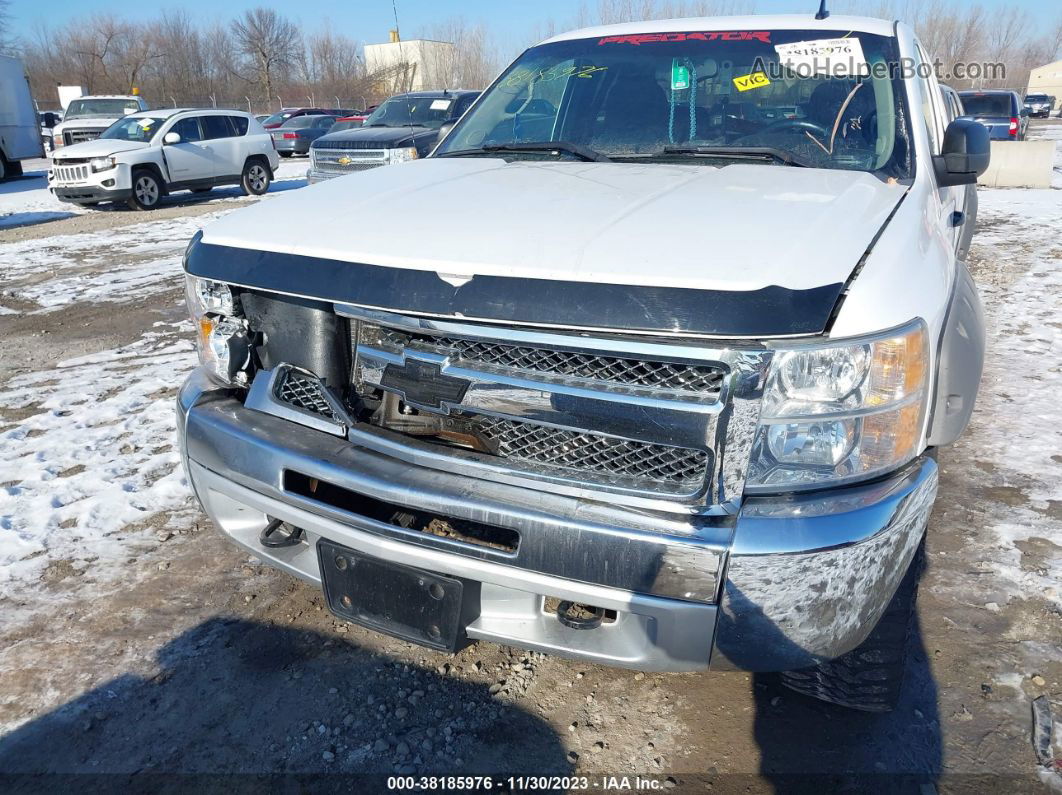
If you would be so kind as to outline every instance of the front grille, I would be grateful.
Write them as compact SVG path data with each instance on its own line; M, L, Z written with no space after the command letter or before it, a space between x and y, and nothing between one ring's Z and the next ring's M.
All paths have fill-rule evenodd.
M651 388L700 392L709 395L716 395L720 391L723 379L723 371L717 367L661 362L485 342L443 337L439 339L439 345L451 349L458 360L528 371Z
M387 150L381 149L366 149L356 150L338 149L330 146L313 148L311 153L313 169L321 173L339 175L361 171L387 164Z
M320 149L341 150L382 150L388 148L385 146L382 147L380 141L369 139L357 139L345 140L340 139L336 140L330 140L321 142L316 148ZM406 143L405 146L411 146L411 143Z
M275 395L277 399L299 409L323 416L337 422L342 422L342 418L337 415L326 398L322 383L316 378L292 369L288 369L279 378L275 388Z
M690 488L696 488L705 477L709 455L704 451L646 443L481 415L474 415L469 418L470 426L495 447L498 457L609 476Z
M64 140L67 145L70 145L87 141L95 140L100 137L103 130L99 129L70 129L63 132Z
M500 330L493 340L488 329L469 326L467 335L458 326L435 332L362 320L352 325L354 370L351 381L356 399L369 408L360 420L443 450L461 449L460 457L470 457L493 467L502 466L530 478L601 485L610 489L691 497L702 492L717 463L712 419L720 412L730 365L717 355L674 361L667 345L633 341L620 353L610 349L616 343L556 333L527 333L516 341ZM421 389L411 405L401 403L408 391L396 385L399 370L406 374L411 360L457 379L468 379L468 388L446 414L416 407L433 405L430 390Z
M83 181L87 179L89 171L87 166L83 165L79 166L57 166L53 168L54 175L57 181L62 182L74 182Z
M653 389L694 393L706 397L718 397L727 371L719 365L681 363L562 350L556 348L511 344L444 336L412 335L393 329L377 329L370 333L378 334L394 349L401 348L413 341L420 347L435 351L461 363L562 377Z

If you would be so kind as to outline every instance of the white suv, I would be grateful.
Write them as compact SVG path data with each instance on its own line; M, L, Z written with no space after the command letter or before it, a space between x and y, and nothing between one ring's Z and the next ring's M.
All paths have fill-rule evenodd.
M53 163L49 176L49 188L59 200L91 207L109 201L125 201L133 209L147 210L155 208L164 194L179 190L203 192L220 185L240 185L246 194L261 195L267 191L279 161L270 136L252 115L240 111L170 109L139 112L117 121L95 140L64 147L52 156Z

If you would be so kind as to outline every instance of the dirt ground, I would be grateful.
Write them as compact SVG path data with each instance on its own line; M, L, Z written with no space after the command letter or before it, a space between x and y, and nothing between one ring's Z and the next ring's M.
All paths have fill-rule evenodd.
M482 643L450 656L392 640L333 619L316 590L268 568L224 542L191 504L115 530L130 541L120 580L96 581L92 569L61 561L51 562L37 585L0 601L0 641L0 728L0 774L83 773L101 787L181 781L172 774L402 772L642 775L676 791L766 792L773 791L1041 791L1031 740L1031 699L1045 694L1062 709L1062 627L1056 582L1049 575L1062 553L1062 496L1046 502L1031 493L1062 478L1062 454L1036 484L1002 464L994 450L998 427L1022 421L1024 389L996 350L1022 330L1003 318L1008 290L1038 268L1062 264L1058 227L1024 227L1004 258L982 240L992 227L1009 223L1005 213L988 214L970 256L991 323L989 362L974 423L960 442L940 453L942 480L930 524L909 673L901 707L887 716L845 712L786 691L770 676L715 672L689 675L639 674ZM149 297L113 303L75 302L58 312L34 313L27 304L6 301L21 313L0 316L0 383L69 358L130 344L146 329L181 320L181 288L178 275ZM1032 512L1043 535L1019 541L1021 576L1030 578L1043 597L1015 597L999 574L1009 553L982 532L988 517ZM144 217L115 210L0 231L0 245L88 232L105 236ZM37 409L0 409L0 435ZM185 217L219 209L210 202L169 207L162 212ZM50 780L14 776L4 789L48 789ZM1057 326L1062 295L1045 296L1046 321ZM164 325L159 333L177 340L186 332Z

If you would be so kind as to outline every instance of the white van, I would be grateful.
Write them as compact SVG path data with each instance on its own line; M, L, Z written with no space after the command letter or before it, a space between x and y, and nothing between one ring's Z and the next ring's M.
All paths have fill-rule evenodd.
M52 155L53 166L49 173L49 189L62 201L93 207L103 202L127 202L131 209L154 210L164 194L180 190L203 192L220 185L240 185L246 194L261 195L267 191L279 161L270 136L253 116L242 111L206 109L163 109L131 114L114 123L97 139L64 147Z
M0 181L10 177L22 175L21 160L45 157L41 138L39 123L23 64L16 58L0 56Z

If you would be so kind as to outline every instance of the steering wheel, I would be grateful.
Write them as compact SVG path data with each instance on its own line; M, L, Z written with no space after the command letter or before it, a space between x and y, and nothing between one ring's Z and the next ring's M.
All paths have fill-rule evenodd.
M824 126L812 121L806 119L788 118L774 122L759 132L761 134L790 131L797 132L805 131L815 133L824 138L828 138L831 132Z

